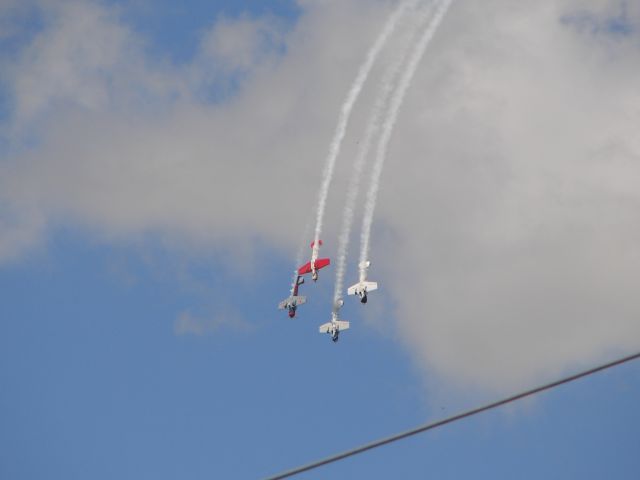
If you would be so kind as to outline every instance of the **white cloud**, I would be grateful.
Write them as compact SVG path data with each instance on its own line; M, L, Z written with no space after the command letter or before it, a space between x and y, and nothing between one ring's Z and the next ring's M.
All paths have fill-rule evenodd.
M374 233L372 274L397 303L397 329L425 370L451 383L501 389L530 381L619 350L632 348L640 330L640 302L636 290L640 259L640 142L635 131L640 115L638 32L640 8L626 2L561 0L533 3L493 0L484 2L456 2L429 49L403 107L386 166L375 225L387 228ZM352 0L336 2L304 2L301 20L289 31L268 19L223 19L203 39L202 50L191 65L180 67L154 64L143 55L142 41L119 22L118 17L93 3L66 3L13 68L17 107L14 128L37 129L38 145L20 149L0 167L0 197L11 213L3 212L0 246L3 257L17 255L20 245L32 244L50 223L73 222L112 239L155 233L181 244L215 246L249 253L257 240L285 253L292 251L316 197L321 166L342 98L390 5ZM374 88L368 88L355 113L355 123L348 133L327 217L327 251L334 242L349 164ZM249 71L237 95L216 106L196 100L211 81L211 59L226 59L230 69ZM207 329L187 313L176 322L176 331L197 333ZM584 28L584 17L595 26L616 25L611 19L622 18L629 29ZM266 35L284 48L255 48Z
M0 264L7 262L17 261L26 250L33 248L37 245L37 241L44 232L46 224L41 212L27 209L18 209L8 206L4 209L0 208Z
M494 2L488 8L457 6L443 30L415 88L396 138L395 155L390 162L381 203L385 216L403 235L394 250L402 253L391 261L416 266L410 274L387 265L396 297L422 299L402 302L398 310L402 337L414 345L428 367L460 382L500 388L523 384L616 350L633 349L640 329L635 273L640 266L639 223L640 144L633 132L640 112L633 71L638 71L638 36L624 40L599 37L567 27L559 19L573 10L563 2L528 5ZM402 215L419 205L420 215ZM394 246L378 247L378 256Z
M149 68L143 54L143 41L120 23L116 13L94 3L75 0L58 2L45 2L38 8L45 25L24 50L15 64L7 67L5 75L12 86L15 107L14 114L14 132L45 122L43 129L47 129L74 109L87 113L130 109L132 104L140 107L154 99L165 102L182 89L182 85L175 73L163 70L159 67Z
M271 17L263 18L252 18L245 16L238 18L229 18L223 16L217 20L213 28L204 35L201 48L203 57L215 65L214 69L229 72L239 71L244 72L252 69L274 50L279 50L283 45L284 25L275 18Z

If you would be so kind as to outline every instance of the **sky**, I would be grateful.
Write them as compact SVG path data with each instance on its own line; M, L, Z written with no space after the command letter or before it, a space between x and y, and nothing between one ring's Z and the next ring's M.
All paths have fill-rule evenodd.
M287 295L298 250L307 248L323 164L342 103L363 59L397 2L392 0L203 1L97 0L0 0L0 478L55 478L260 478L639 350L640 301L636 291L640 256L640 143L636 132L640 114L640 7L625 0L551 0L528 2L455 0L423 58L408 91L390 143L373 225L370 278L381 284L365 307L349 297L340 315L352 323L336 345L316 330L330 315L334 276L331 266L300 288L308 300L293 321L275 307ZM514 405L305 474L301 478L638 478L640 365L628 364ZM335 255L349 171L384 72L410 44L412 23L408 18L383 50L355 106L332 182L325 221L323 254ZM348 257L347 284L356 278L359 209Z

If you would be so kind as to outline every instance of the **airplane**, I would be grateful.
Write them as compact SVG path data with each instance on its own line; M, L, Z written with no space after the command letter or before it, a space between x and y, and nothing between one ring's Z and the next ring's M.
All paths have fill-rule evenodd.
M340 331L349 329L350 325L348 321L343 321L339 319L338 314L338 310L343 306L343 300L339 299L336 303L333 309L331 321L320 326L318 331L321 333L325 333L331 335L331 338L334 343L338 341Z
M318 270L322 269L330 264L330 258L318 258L319 248L323 244L321 240L318 240L317 245L315 241L311 243L312 252L312 256L310 261L305 264L298 269L298 274L303 275L308 273L312 273L312 278L314 282L318 280Z
M298 290L300 285L304 284L304 278L300 276L296 274L296 278L292 286L291 295L286 299L281 302L277 307L282 310L288 309L288 314L290 318L294 318L296 314L297 307L305 303L306 303L306 297L298 295Z
M359 264L359 282L350 287L349 287L347 291L348 295L357 295L360 299L361 303L367 303L367 296L368 292L375 291L378 287L377 282L369 282L366 280L368 267L370 266L370 261L364 261Z

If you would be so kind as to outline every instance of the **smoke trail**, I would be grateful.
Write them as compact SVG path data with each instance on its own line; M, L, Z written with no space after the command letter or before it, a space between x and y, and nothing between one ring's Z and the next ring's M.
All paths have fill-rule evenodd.
M398 117L398 113L421 58L447 12L453 0L442 0L439 4L433 20L429 24L413 51L399 84L392 98L389 113L383 125L382 132L378 143L375 161L371 177L370 185L367 195L362 225L361 238L360 262L366 261L369 256L371 227L375 209L381 174L388 147L389 141Z
M379 129L384 108L388 102L401 68L407 59L410 49L408 45L402 49L402 56L386 70L380 84L378 93L370 114L363 139L359 147L352 171L347 190L347 195L344 208L338 246L336 265L336 278L334 290L334 302L340 298L343 289L347 255L353 220L356 200L358 196L362 172L375 134ZM420 12L416 25L416 29L427 21L432 12L434 4L431 4Z
M293 292L298 279L298 268L301 264L303 260L304 256L305 248L305 243L308 238L309 232L311 228L311 224L310 220L307 220L304 230L302 241L298 243L300 245L297 251L295 259L295 267L293 273L292 283L291 288L291 292Z
M368 52L365 61L360 67L356 77L341 108L337 126L331 143L323 172L321 187L319 192L317 214L314 240L317 245L322 229L328 191L333 174L335 164L353 107L374 64L380 52L395 29L398 21L404 12L410 5L415 4L419 0L403 0L388 19L376 41Z
M302 263L304 256L306 242L308 239L309 232L311 228L311 221L308 219L306 222L303 235L298 249L296 255L296 267Z

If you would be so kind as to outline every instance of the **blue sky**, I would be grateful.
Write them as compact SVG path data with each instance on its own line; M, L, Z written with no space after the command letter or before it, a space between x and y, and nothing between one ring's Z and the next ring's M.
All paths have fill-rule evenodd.
M456 403L471 406L481 399L451 399L451 405L428 406L429 394L403 348L391 339L364 329L354 329L336 345L314 332L323 315L315 311L316 296L296 321L290 321L273 309L273 299L283 295L275 272L284 270L287 262L274 262L268 275L256 285L250 299L229 289L230 301L252 322L250 331L221 331L201 337L174 334L175 312L208 304L206 295L195 295L175 279L161 252L154 252L151 266L144 264L140 249L101 247L78 235L61 232L54 237L46 255L35 255L20 265L4 268L1 275L3 329L0 367L2 423L0 445L3 478L177 478L258 478L457 411ZM638 378L640 366L632 364L577 382L514 407L480 416L308 474L306 478L400 477L477 478L633 478L638 470ZM123 285L113 265L124 265L137 279L129 285ZM203 280L212 293L218 287L214 279Z
M319 450L346 419L328 412L336 406L352 411L348 416L359 427L348 435L355 441L377 433L384 424L393 429L392 417L366 425L380 407L404 418L407 403L424 411L414 397L420 389L405 385L410 370L399 376L396 367L408 370L406 357L385 339L371 334L351 340L360 345L356 351L345 349L331 351L336 373L328 372L327 339L315 333L320 314L290 322L274 309L273 300L284 295L273 273L253 287L251 297L220 285L215 279L199 279L211 293L195 295L179 282L172 281L173 267L163 265L161 252L154 253L151 267L140 261L141 252L87 246L86 240L63 232L52 241L48 255L29 264L3 271L4 298L16 300L2 313L12 331L3 337L3 410L10 425L3 436L4 452L13 452L2 461L8 476L31 478L56 472L60 477L88 475L99 478L144 475L171 478L185 473L196 478L227 476L255 477L285 466L297 457L316 453L305 444L309 441ZM176 336L173 325L176 313L187 307L204 308L218 287L244 316L253 319L250 331L225 331L204 337ZM121 286L120 273L109 265L125 265L137 278L133 286ZM275 262L269 268L282 272L287 263ZM380 399L364 410L368 398ZM193 265L189 269L195 277L201 268ZM216 277L215 264L206 276ZM250 451L253 461L240 460ZM104 448L118 450L105 456ZM291 440L303 436L306 442Z
M0 478L18 479L260 478L455 412L631 350L635 342L611 338L582 318L563 329L561 319L529 339L529 325L506 324L526 337L502 337L504 324L475 327L482 312L456 327L459 343L436 321L430 303L448 302L451 297L435 298L451 278L430 276L439 267L436 252L448 261L458 253L451 241L433 245L419 269L434 287L421 296L405 294L398 284L421 282L399 250L416 253L395 209L382 211L375 251L401 266L398 270L381 260L377 280L387 286L364 307L351 301L343 309L353 326L335 346L316 329L327 320L334 272L325 269L318 284L301 287L310 300L292 321L274 307L288 293L292 258L318 183L322 156L339 104L354 71L341 67L359 62L366 42L385 10L362 1L346 7L302 6L283 1L218 1L154 2L125 0L101 4L143 44L150 71L138 72L127 61L109 63L113 81L101 95L100 84L84 97L79 87L96 80L69 81L74 93L68 100L65 83L32 111L18 103L0 101L7 142L27 155L2 158L5 179L0 228L9 240L0 244ZM514 406L477 417L305 474L300 478L533 478L636 479L640 468L639 364L629 364L569 385ZM286 53L257 50L265 58L244 69L248 84L225 92L225 106L199 105L200 78L208 78L201 55L203 39L218 19L280 19L279 27L310 49L291 53L298 69L282 58ZM95 166L106 159L93 151L106 144L119 155L120 143L132 142L131 157L151 155L145 148L157 126L159 150L175 149L168 161L144 168L141 182L135 167L112 184L109 173L129 166L127 162L102 170ZM211 190L222 190L221 198L202 196L197 184L175 193L159 180L159 193L143 185L177 166L210 177ZM192 142L204 149L204 158L215 163L229 149L266 155L202 171L184 153ZM27 47L43 26L30 16L2 47L3 64ZM202 136L227 123L235 127L211 149L197 134L180 143L181 123L200 131L194 117L204 124ZM417 114L409 106L408 118L434 118L434 123L473 123L474 110ZM120 87L120 70L151 92L142 102L134 93L131 108L112 96L130 94L129 86ZM261 166L291 148L293 161L277 167L277 182L270 182ZM454 27L476 11L459 7L436 49L443 49ZM611 73L622 92L630 73L625 62ZM450 357L467 342L475 344L462 366ZM442 231L460 219L465 226L475 221L441 205L450 216ZM430 69L419 80L439 91L439 74ZM27 61L4 81L27 78L32 64ZM472 269L473 246L470 238L460 264ZM613 283L627 271L594 268ZM41 143L25 143L20 127L36 133ZM435 224L427 236L411 235L422 246L437 236ZM300 135L287 143L272 133L283 129ZM460 75L462 70L436 56L433 63ZM384 200L410 190L411 185L381 192ZM553 209L562 211L581 195L559 199ZM608 329L628 337L626 326L611 319ZM283 105L302 115L278 122ZM82 162L65 164L68 143ZM136 129L132 139L112 124L119 122ZM635 38L631 20L620 21L626 37ZM412 176L409 168L390 171L390 179ZM323 29L326 22L335 22L335 41ZM453 294L462 305L467 291L461 285ZM235 207L231 216L218 212L219 204ZM615 58L627 58L631 47L625 43ZM625 182L616 177L616 193L627 192ZM615 298L623 298L629 284L621 282ZM344 47L343 36L353 32L353 46ZM294 77L303 79L280 90L276 87ZM86 125L87 131L60 132L73 126ZM133 179L135 196L129 197L127 178ZM39 162L51 162L54 168L38 170ZM6 87L0 98L11 98L14 92ZM423 98L418 95L407 101L415 107ZM169 178L179 184L184 178L174 172ZM437 222L441 210L424 216ZM576 312L563 302L558 311ZM558 353L551 338L563 340ZM227 61L226 49L213 58ZM516 90L510 100L522 107ZM47 194L29 194L36 185ZM457 76L448 84L463 88ZM556 19L576 18L571 11ZM541 167L544 178L555 172ZM625 137L622 127L611 135ZM530 195L530 184L518 183ZM85 180L88 189L74 189Z
M264 2L258 0L222 1L211 2L200 0L179 4L163 0L157 2L122 0L112 1L127 11L127 21L146 36L152 38L150 46L155 55L168 56L174 61L183 62L191 60L199 41L199 36L220 16L235 17L245 15L255 16L272 15L292 23L296 20L299 10L295 2L288 0L279 0Z

